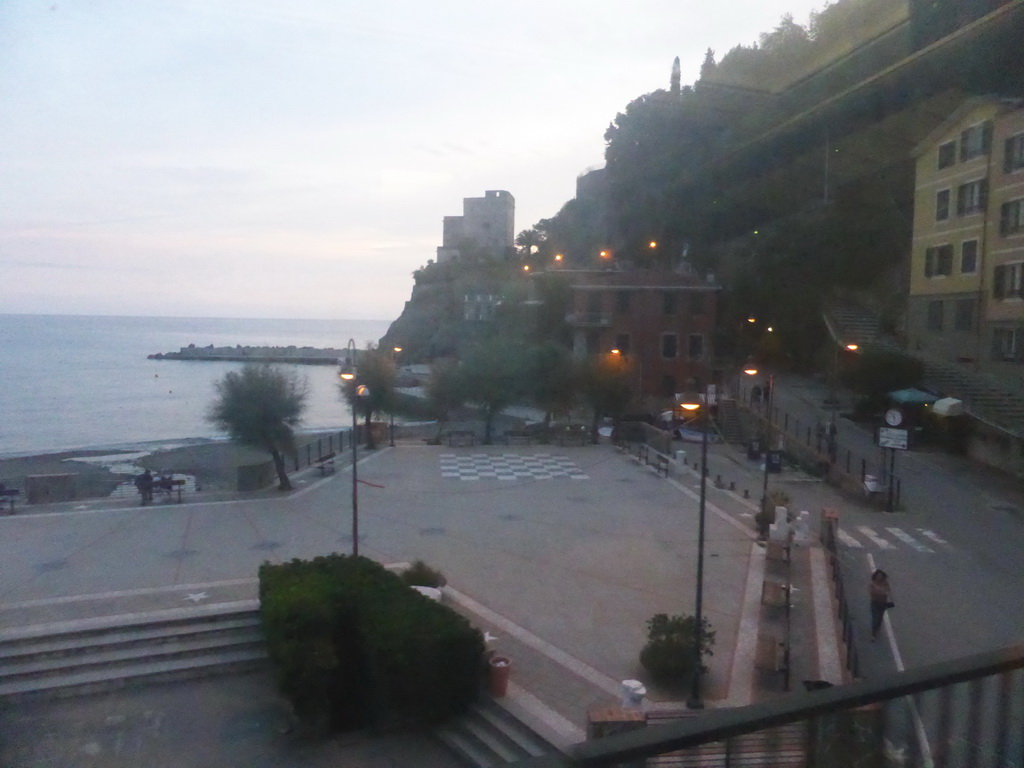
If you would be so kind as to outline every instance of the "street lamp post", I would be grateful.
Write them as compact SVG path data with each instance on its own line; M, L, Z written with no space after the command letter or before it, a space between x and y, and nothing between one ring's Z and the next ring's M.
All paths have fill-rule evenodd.
M392 402L390 416L390 447L395 447L394 436L395 427L394 422L394 391L393 393L394 385L392 385ZM397 355L404 349L400 346L394 346L392 350L392 359L393 367L396 367L397 359Z
M355 383L356 373L355 357L356 349L354 340L350 339L347 346L346 361L340 374L341 379L352 383L353 393L350 403L352 414L351 446L352 450L352 556L358 556L358 470L357 457L358 453L357 422L357 406L359 399L369 396L369 389L363 385Z
M707 454L709 414L705 409L704 414L701 447L698 541L698 551L694 625L693 672L691 682L691 692L686 704L689 709L703 709L703 702L701 692L702 649L703 639L703 583L706 509ZM688 411L696 411L702 407L698 397L687 397L687 401L680 404L681 408ZM703 407L707 408L706 401Z
M838 395L838 386L840 355L841 348L852 352L859 350L858 344L852 343L841 345L836 343L832 371L829 401L831 412L830 424L828 431L827 449L830 463L836 463L836 453L837 421L836 414L839 408Z
M769 455L771 450L773 431L772 409L775 392L774 375L768 374L768 392L766 400L767 415L766 442L764 454L764 467L762 487L761 506L762 515L767 514L767 498L769 467ZM758 368L749 362L744 369L744 373L752 376L758 374Z

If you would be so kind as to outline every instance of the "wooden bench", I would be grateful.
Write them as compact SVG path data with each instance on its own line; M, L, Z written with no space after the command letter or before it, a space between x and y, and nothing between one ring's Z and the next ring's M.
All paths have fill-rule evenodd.
M670 458L666 455L658 451L654 451L654 458L652 463L657 473L663 475L666 479L669 474L670 462Z
M755 655L755 666L759 671L778 672L785 670L786 658L786 643L771 635L758 633Z
M9 513L13 515L14 511L15 498L21 493L18 489L0 487L0 507L1 509L4 503L9 504Z
M560 445L564 446L568 443L574 443L582 446L586 444L589 438L588 431L584 425L567 425L559 432L558 439Z
M185 478L159 477L153 478L152 490L153 494L165 494L169 501L175 493L177 497L177 503L182 503L182 492L186 483Z
M314 460L313 465L320 471L321 476L325 476L329 473L333 473L335 468L334 463L335 453L331 452Z
M475 432L468 430L454 430L447 433L447 441L449 447L456 447L471 446L475 445L476 437Z
M504 438L507 445L532 445L533 436L528 432L521 430L507 430L504 434Z
M783 562L790 562L790 546L788 542L774 541L767 541L766 556L769 560L773 560Z
M765 579L763 582L761 602L765 605L777 607L786 607L789 597L789 589L787 585Z

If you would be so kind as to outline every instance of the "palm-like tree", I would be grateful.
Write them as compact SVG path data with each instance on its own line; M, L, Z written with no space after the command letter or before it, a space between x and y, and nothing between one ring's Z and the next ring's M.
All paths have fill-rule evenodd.
M225 432L236 442L269 451L278 477L280 490L292 490L284 462L284 456L295 452L294 430L301 422L308 395L308 381L296 374L267 364L245 364L241 371L231 371L215 384L217 395L207 414L208 421Z

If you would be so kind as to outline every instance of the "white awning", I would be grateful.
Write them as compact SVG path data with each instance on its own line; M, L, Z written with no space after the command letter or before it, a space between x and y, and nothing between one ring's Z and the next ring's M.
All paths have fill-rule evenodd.
M958 399L947 397L935 401L932 408L933 412L938 416L959 416L965 414L965 409L962 401Z

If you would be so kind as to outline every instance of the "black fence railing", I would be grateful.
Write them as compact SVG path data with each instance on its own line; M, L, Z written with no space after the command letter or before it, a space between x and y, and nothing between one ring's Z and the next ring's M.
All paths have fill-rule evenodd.
M898 509L902 502L902 486L900 476L890 474L884 448L870 453L858 452L829 440L828 425L805 417L801 418L772 403L771 430L776 439L781 435L785 436L783 452L790 461L817 475L829 474L834 480L841 473L842 485L848 490L880 503L885 500L888 484L893 483L894 504ZM759 400L751 399L740 403L761 431L767 436L768 428L767 407Z
M1017 646L821 690L791 693L763 703L738 708L705 710L698 715L642 728L576 744L565 754L548 755L518 763L533 768L567 768L578 766L644 765L646 760L660 766L750 766L799 765L808 768L840 768L898 766L905 768L1000 768L1024 764L1024 646ZM773 747L773 739L760 740L757 749L741 749L752 740L750 735L794 724L802 724L803 744L798 753L790 743ZM771 750L780 749L776 759Z
M845 656L845 666L855 680L860 678L859 658L854 635L853 620L847 597L838 555L837 541L838 525L838 514L827 509L823 511L820 530L820 538L825 549L828 553L833 587L836 601L838 618L840 622L842 643Z

